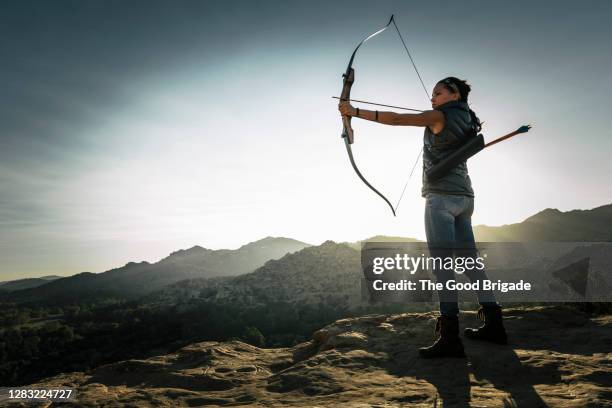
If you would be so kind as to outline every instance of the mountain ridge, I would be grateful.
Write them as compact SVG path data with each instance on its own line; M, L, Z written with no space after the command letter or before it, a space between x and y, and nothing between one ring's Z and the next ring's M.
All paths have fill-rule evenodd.
M52 281L36 287L0 294L0 300L12 302L27 302L33 299L42 299L63 302L71 302L80 298L95 297L108 297L133 298L145 294L169 284L185 279L200 277L235 276L252 271L268 261L309 246L310 245L293 239L267 237L262 240L249 243L236 250L210 250L197 246L184 250L175 251L168 256L155 263L143 262L128 262L123 266L99 273L84 272Z
M612 203L586 210L570 210L564 212L554 208L546 208L518 223L495 226L478 225L474 227L474 233L477 241L484 242L496 242L509 241L516 242L545 241L608 242L612 241L612 229L608 227L612 224Z

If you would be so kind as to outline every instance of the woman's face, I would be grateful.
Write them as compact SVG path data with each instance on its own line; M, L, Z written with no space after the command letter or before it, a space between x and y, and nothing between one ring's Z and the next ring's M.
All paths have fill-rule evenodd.
M453 93L446 87L442 84L438 83L433 90L431 101L433 109L448 102L457 100L461 99L459 93Z

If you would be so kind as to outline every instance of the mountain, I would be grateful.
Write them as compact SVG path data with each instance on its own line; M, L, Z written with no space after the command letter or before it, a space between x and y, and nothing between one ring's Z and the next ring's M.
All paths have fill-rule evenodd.
M473 228L477 241L484 242L497 242L501 241L510 242L544 241L585 242L612 242L612 203L589 210L575 210L564 212L554 209L546 209L534 215L519 223L495 227L480 225Z
M346 245L328 241L319 246L308 247L297 252L288 254L277 260L270 261L253 272L230 278L208 279L193 279L169 285L140 300L150 306L172 306L177 305L182 309L199 305L194 300L219 304L230 304L234 307L251 308L262 307L275 303L308 306L344 307L348 309L353 309L362 305L360 280L362 273L360 263L360 255L358 251Z
M51 275L41 277L37 278L27 278L15 280L0 282L0 290L5 291L12 291L24 289L33 288L43 285L49 282L57 279L62 278L62 276L52 275Z
M210 280L196 279L171 285L151 294L145 301L158 306L178 305L180 309L188 309L199 304L193 300L223 304L231 304L237 307L255 308L279 302L283 303L315 306L344 307L348 310L357 310L362 306L360 280L362 276L359 251L363 242L418 242L411 238L376 236L360 242L337 244L330 240L318 247L310 247L271 262L252 272L235 278ZM475 228L478 241L484 242L507 241L612 241L612 204L589 210L576 210L563 213L557 210L544 210L520 223L499 227L479 226ZM511 261L518 264L518 260Z
M381 243L385 242L396 243L421 242L423 241L414 238L410 238L397 236L391 236L377 235L366 239L355 242L342 242L345 244L354 249L360 250L364 244L371 243Z
M597 407L610 406L612 384L610 380L612 339L612 315L592 317L570 308L557 307L506 308L506 325L509 335L509 346L504 346L464 340L467 358L424 360L418 357L417 348L432 341L435 313L376 314L338 320L314 332L310 340L288 348L259 348L241 341L209 341L191 344L172 353L141 359L126 360L100 366L88 371L67 372L29 385L34 388L70 387L78 391L78 402L64 402L64 406L141 406L174 407L178 406L355 407L385 406L448 407L486 406L491 407ZM461 314L462 325L478 325L475 312Z
M268 237L261 240L247 244L236 250L212 250L196 246L186 250L179 250L156 263L143 262L137 263L131 262L122 267L97 274L85 272L69 277L61 278L37 287L0 294L0 301L11 302L34 302L67 303L104 297L133 298L144 295L170 284L186 279L241 275L254 270L270 260L282 257L286 254L308 247L308 244L293 239Z

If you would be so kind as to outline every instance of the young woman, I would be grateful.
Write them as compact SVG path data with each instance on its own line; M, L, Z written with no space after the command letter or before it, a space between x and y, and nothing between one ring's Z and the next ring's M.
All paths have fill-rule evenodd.
M447 77L436 84L431 98L432 110L417 114L404 114L356 109L347 101L340 101L339 108L341 114L393 126L424 126L423 171L422 196L426 198L425 217L425 227L430 256L448 257L460 250L472 256L477 256L471 221L474 205L474 195L466 163L462 162L435 181L428 180L425 171L461 146L470 136L474 136L481 128L480 120L468 105L468 97L471 87L466 81L453 77ZM419 352L422 357L461 357L465 356L459 333L457 292L453 290L439 291L440 313L436 325L436 334L440 334L432 346L420 348ZM477 316L484 320L484 325L475 329L465 329L465 335L469 338L507 344L506 334L502 321L501 308L491 291L477 291L478 300L481 306ZM449 280L457 278L452 270L434 269L435 280L444 284ZM472 282L488 279L483 268L464 272Z

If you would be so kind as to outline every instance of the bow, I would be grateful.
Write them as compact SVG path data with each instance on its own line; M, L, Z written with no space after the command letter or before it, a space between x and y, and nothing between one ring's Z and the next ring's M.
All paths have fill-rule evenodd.
M342 76L343 78L343 86L340 97L341 100L350 100L350 96L351 88L355 80L355 72L352 66L355 56L358 50L365 42L384 31L393 23L416 72L425 92L427 98L429 99L429 95L423 81L411 55L392 15L388 22L385 26L373 33L365 37L357 46L352 53L345 72ZM365 185L384 200L391 210L394 216L396 216L396 210L387 198L383 194L370 184L362 174L357 166L353 156L351 146L354 141L354 133L351 124L351 116L342 115L343 126L342 137L344 140L348 156L353 169ZM418 161L418 155L410 175L410 178ZM403 191L400 197L400 202L403 195ZM404 191L408 183L404 186ZM399 207L399 200L397 205Z

